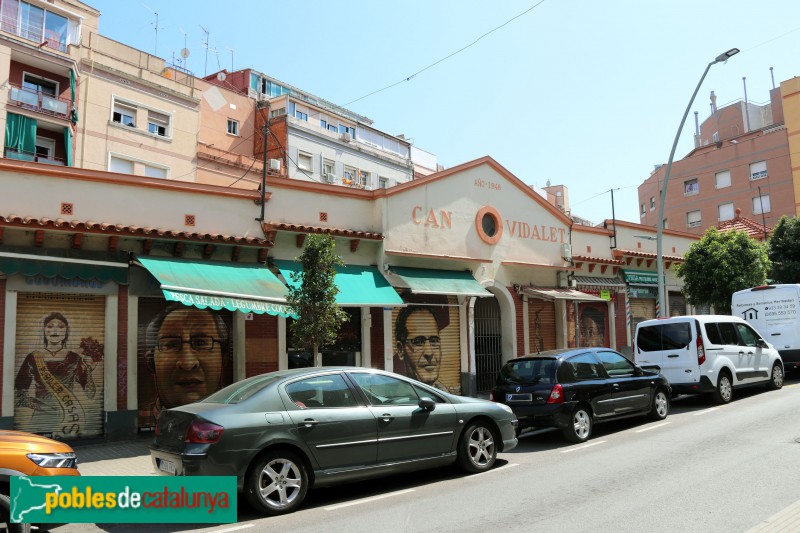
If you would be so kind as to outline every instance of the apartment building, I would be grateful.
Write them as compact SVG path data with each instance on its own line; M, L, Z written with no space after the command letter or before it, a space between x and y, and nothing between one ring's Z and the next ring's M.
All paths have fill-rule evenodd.
M771 90L769 103L757 104L740 100L718 108L712 91L710 116L700 125L696 125L695 147L685 158L673 162L669 180L664 212L664 227L700 235L707 229L733 219L740 215L772 228L783 215L793 216L797 214L797 197L795 191L800 181L797 164L792 165L791 141L791 132L800 129L800 113L797 80L783 81L780 86ZM665 178L666 165L659 165L638 188L640 223L650 226L657 226L661 186Z

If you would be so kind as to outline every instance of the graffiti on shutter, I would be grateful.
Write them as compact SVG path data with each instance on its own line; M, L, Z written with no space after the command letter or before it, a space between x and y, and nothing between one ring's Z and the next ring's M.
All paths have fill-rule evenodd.
M137 329L138 395L139 414L138 425L139 429L152 429L161 410L198 401L232 382L232 369L231 312L191 307L158 299L139 298L139 321Z
M608 308L607 304L588 303L579 303L579 342L580 346L595 347L611 346L608 332Z
M103 435L105 297L33 293L19 295L17 313L15 376L14 429L51 436L60 439L71 439Z
M423 299L416 299L406 307L392 309L392 336L394 347L394 371L455 394L461 394L461 363L459 316L456 296L438 297L433 296Z
M556 349L556 322L555 303L551 301L547 301L533 298L529 298L528 303L529 336L530 340L529 352L538 352L546 350Z

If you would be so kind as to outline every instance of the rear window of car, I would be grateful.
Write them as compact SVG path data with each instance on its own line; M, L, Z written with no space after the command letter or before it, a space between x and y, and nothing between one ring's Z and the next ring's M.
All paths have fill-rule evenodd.
M640 327L637 333L636 341L637 347L640 351L647 352L680 349L686 348L691 342L691 322L673 322Z
M718 323L706 323L705 328L708 340L713 344L728 345L739 345L739 339L735 324L730 322L720 322Z
M203 400L203 402L229 404L236 404L247 399L262 390L273 382L277 378L272 376L267 376L259 375L243 380L230 385L212 394Z
M555 383L555 376L556 360L552 359L527 359L518 361L511 361L502 367L499 373L498 379L506 382L510 382L522 384L551 383Z

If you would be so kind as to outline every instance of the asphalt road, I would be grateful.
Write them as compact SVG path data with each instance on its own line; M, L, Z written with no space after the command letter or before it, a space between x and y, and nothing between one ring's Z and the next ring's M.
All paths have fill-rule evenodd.
M296 513L280 517L263 518L253 513L242 500L239 506L239 524L210 526L90 525L65 525L51 529L55 533L102 531L118 532L149 531L243 531L341 532L368 531L393 532L550 531L679 532L800 531L800 375L791 376L781 391L768 392L761 388L736 391L733 403L718 407L699 397L685 397L674 400L669 418L661 422L632 419L596 426L594 438L582 445L566 444L556 431L524 432L516 449L501 455L496 468L482 475L466 476L453 467L309 492L305 505Z

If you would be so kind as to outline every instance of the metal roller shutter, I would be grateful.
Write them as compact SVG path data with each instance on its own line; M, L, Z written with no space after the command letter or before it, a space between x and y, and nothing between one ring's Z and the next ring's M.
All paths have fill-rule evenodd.
M49 435L61 439L71 439L103 435L105 297L37 293L33 294L20 294L18 301L16 339L14 429Z
M656 318L656 300L650 299L643 299L631 298L630 300L632 320L632 333L634 333L638 323L647 320Z
M434 305L418 305L410 304L405 308L394 308L392 314L392 337L395 351L394 364L394 371L415 379L420 379L404 360L400 358L401 354L412 359L411 365L418 364L423 356L421 349L416 354L409 345L409 340L403 345L398 346L397 337L397 325L398 319L403 309L417 308L421 307L426 308L433 314L441 328L438 332L441 342L440 348L441 358L436 379L429 384L455 394L460 394L461 362L459 316L456 296L447 296L448 306ZM436 335L435 331L419 332L429 336ZM420 381L431 381L427 378ZM412 317L418 313L412 312Z
M474 309L476 383L478 392L483 392L491 390L495 383L502 363L502 334L500 311L499 305L496 298L477 298Z
M669 304L670 316L681 316L686 315L686 301L684 296L679 293L675 293L671 292L669 295Z
M579 303L579 317L580 337L579 342L581 346L600 347L609 347L610 345L608 310L607 304L586 303Z
M537 352L547 350L556 349L556 320L555 303L538 299L528 298L528 305L529 335L529 352Z

